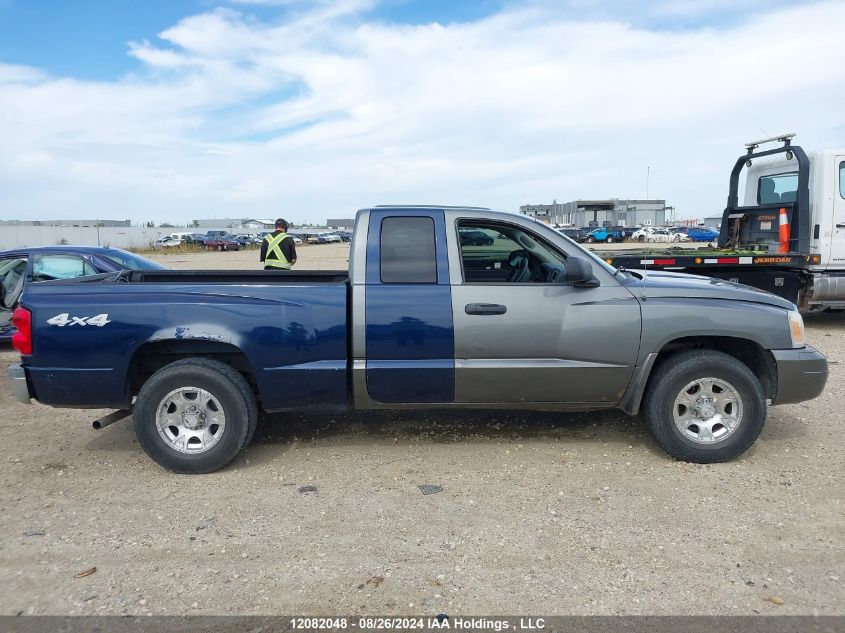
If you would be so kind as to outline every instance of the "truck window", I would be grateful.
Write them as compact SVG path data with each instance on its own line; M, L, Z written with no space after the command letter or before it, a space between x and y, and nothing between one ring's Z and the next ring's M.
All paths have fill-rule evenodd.
M798 183L798 175L795 171L790 173L762 176L758 181L757 200L758 204L777 204L781 202L795 202Z
M464 283L561 283L565 266L565 256L548 245L537 236L515 225L493 223L471 220L461 220L458 226Z
M839 169L839 189L841 197L845 198L845 162L840 162Z
M381 227L380 254L380 276L382 283L419 284L433 284L437 282L435 240L433 219L429 217L391 217L383 219Z

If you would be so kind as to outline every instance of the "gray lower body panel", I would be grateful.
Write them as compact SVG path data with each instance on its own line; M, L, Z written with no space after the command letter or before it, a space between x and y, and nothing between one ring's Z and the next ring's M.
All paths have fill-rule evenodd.
M7 373L9 380L11 389L16 400L19 402L27 404L31 403L31 398L26 373L23 367L19 364L13 364L8 367Z
M773 404L797 403L815 398L821 393L826 383L828 375L828 364L825 356L810 346L802 348L786 350L772 350L777 369L777 394L773 400Z

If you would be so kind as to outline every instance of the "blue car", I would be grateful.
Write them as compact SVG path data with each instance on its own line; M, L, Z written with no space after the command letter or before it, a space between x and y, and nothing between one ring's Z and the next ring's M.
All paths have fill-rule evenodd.
M689 235L691 241L698 242L712 242L717 240L719 236L719 231L710 227L676 227L671 230Z
M11 321L11 315L27 282L64 279L124 270L157 270L167 268L150 260L120 249L104 247L84 246L47 246L43 247L22 248L0 252L0 342L9 342L14 331Z

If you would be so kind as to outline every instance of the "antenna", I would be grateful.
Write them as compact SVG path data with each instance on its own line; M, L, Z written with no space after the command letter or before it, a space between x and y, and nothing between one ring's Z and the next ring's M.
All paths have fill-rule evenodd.
M648 259L644 260L643 269L644 274L643 275L641 287L641 299L644 303L647 299L646 292L646 287Z

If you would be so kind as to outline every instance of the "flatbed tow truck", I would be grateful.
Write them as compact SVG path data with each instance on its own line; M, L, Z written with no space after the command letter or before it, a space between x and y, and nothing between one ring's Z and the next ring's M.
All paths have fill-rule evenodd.
M769 291L794 303L803 311L845 310L845 150L823 150L808 154L799 146L792 144L794 133L779 136L746 144L746 153L738 158L731 172L727 205L723 213L717 248L694 249L687 247L652 248L629 251L598 252L608 263L618 268L674 271L713 277L745 284ZM745 169L743 205L739 204L740 177ZM778 148L760 150L762 145L780 143Z

